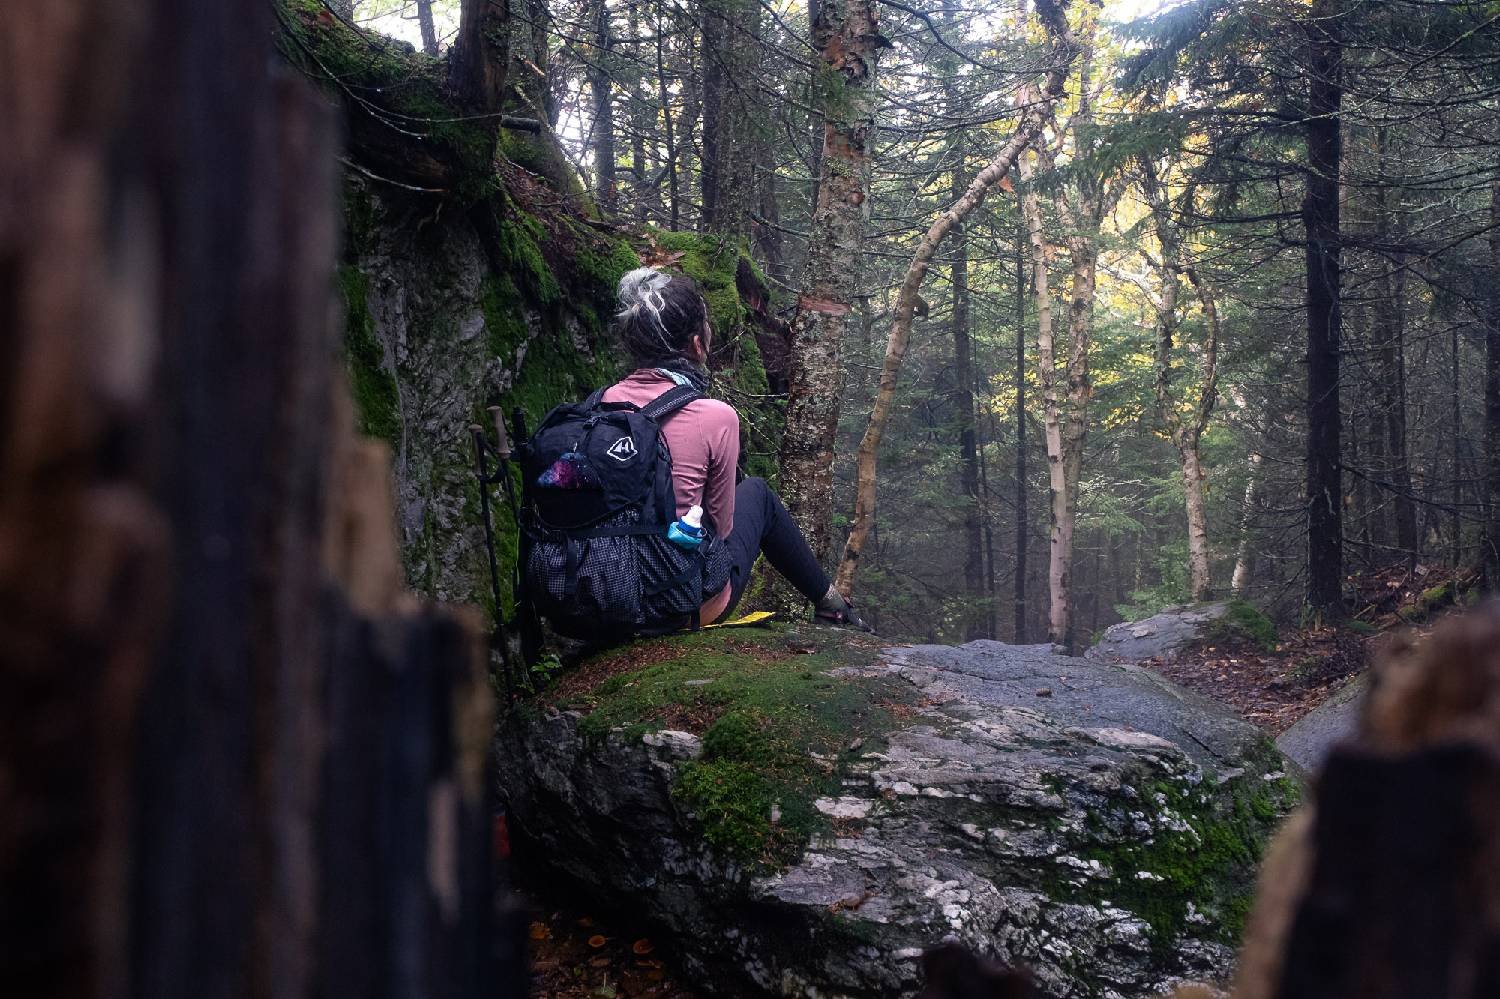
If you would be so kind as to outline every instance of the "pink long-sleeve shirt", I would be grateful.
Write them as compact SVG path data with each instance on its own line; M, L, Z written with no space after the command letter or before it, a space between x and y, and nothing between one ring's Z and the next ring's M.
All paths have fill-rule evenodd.
M694 401L663 420L660 428L671 454L678 516L694 505L702 506L720 537L728 537L733 529L737 462L739 454L739 421L735 409L721 401L707 398ZM651 369L638 369L605 391L603 402L627 402L641 407L675 387L675 382ZM705 624L717 620L728 604L731 589L727 586L704 603L699 615Z

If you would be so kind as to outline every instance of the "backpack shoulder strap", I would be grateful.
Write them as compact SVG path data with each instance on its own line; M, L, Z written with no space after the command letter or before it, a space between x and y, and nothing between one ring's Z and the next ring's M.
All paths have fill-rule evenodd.
M591 410L596 408L602 403L602 397L610 386L606 385L601 387L596 390L585 399L583 403L584 407Z
M658 422L694 401L703 397L699 391L690 385L683 385L674 387L641 408L640 413L654 421Z

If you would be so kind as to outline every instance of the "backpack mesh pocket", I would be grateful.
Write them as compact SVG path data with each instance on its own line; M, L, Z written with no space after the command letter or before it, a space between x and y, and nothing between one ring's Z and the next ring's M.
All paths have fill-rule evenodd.
M636 536L539 538L531 545L525 577L533 603L564 633L633 627L641 624L642 581L638 566ZM637 520L632 512L612 518L600 526L609 527L627 526Z

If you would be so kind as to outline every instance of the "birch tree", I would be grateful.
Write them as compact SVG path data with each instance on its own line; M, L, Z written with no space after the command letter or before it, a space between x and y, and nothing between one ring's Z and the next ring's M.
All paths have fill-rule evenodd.
M1180 459L1188 529L1189 590L1192 601L1208 600L1211 588L1206 509L1204 499L1206 473L1203 466L1200 443L1216 403L1218 345L1221 340L1220 321L1214 295L1195 267L1184 260L1183 240L1155 164L1148 158L1142 158L1142 187L1159 245L1159 256L1154 262L1160 286L1159 298L1155 299L1156 327L1154 396L1157 413ZM1207 328L1202 357L1203 373L1197 400L1190 405L1191 415L1185 419L1171 388L1177 372L1173 363L1174 343L1181 326L1180 277L1186 277L1196 294ZM1183 199L1191 207L1191 187Z
M1048 0L1037 4L1037 14L1052 41L1049 69L1041 89L1025 88L1020 92L1018 126L996 156L973 178L964 194L931 224L921 240L903 277L897 295L877 392L858 451L855 508L851 528L835 578L835 586L847 597L851 592L860 554L874 524L878 447L889 417L920 296L920 290L940 246L984 201L994 186L1008 186L1007 178L1021 153L1041 134L1051 108L1062 92L1078 46L1062 9Z

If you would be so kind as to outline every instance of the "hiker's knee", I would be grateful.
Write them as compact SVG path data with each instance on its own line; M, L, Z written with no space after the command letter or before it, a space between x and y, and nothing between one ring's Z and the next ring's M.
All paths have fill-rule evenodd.
M762 502L773 494L769 484L763 477L747 477L738 484L736 491L736 499L737 503L748 500L753 502L757 501Z

